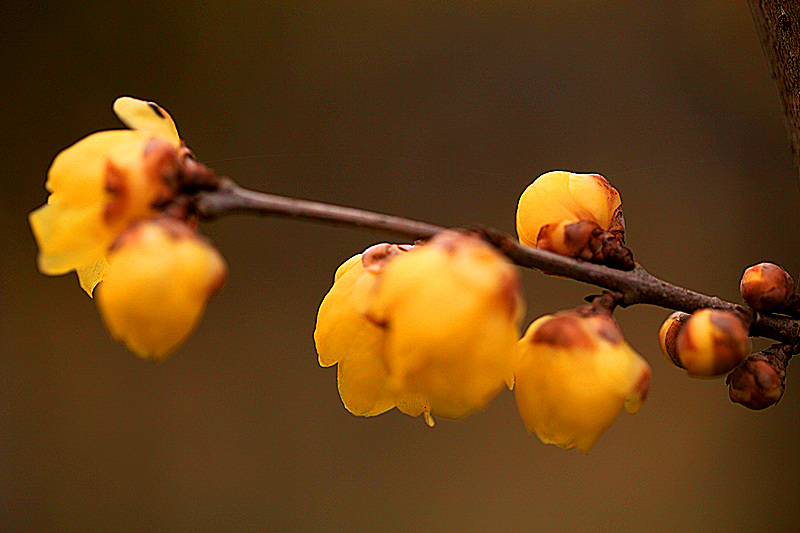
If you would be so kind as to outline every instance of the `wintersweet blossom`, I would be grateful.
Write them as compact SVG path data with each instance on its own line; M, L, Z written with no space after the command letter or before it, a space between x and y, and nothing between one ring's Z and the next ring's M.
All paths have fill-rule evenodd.
M121 120L136 129L103 131L92 134L69 147L56 156L48 172L46 187L50 194L47 203L30 214L29 221L39 248L38 261L39 268L44 274L57 275L77 270L82 285L89 295L105 273L106 265L105 256L109 246L134 221L156 217L159 213L158 205L168 202L176 193L180 140L171 117L158 105L123 96L115 102L114 108Z
M516 217L517 230L520 242L525 245L545 249L559 254L591 260L597 260L603 246L598 237L607 232L615 235L620 241L624 242L624 223L619 192L603 177L597 174L581 174L564 171L551 171L540 176L528 186L519 199Z
M324 366L339 363L339 390L346 407L356 414L377 414L396 406L400 411L413 416L424 414L429 424L433 424L432 415L461 418L483 407L504 385L512 383L512 366L522 309L517 271L505 258L475 235L446 230L426 243L416 245L407 252L391 254L376 270L354 257L339 268L334 285L321 305L315 335L320 362Z
M184 222L170 216L139 222L126 230L113 246L108 256L108 269L106 278L98 287L96 300L103 319L113 337L124 342L129 349L141 357L163 360L182 344L195 327L203 313L207 302L222 286L227 270L225 262L216 249Z
M114 110L120 120L132 129L96 132L59 153L49 170L46 185L50 194L46 204L28 215L39 248L38 263L42 273L54 275L76 270L82 287L91 296L97 287L97 304L104 322L113 336L141 357L163 360L185 340L199 321L208 300L220 287L228 270L220 254L194 230L196 221L182 208L171 209L178 193L214 187L213 172L196 162L180 139L174 122L167 112L156 104L122 96L114 102Z
M614 421L623 407L630 413L635 413L645 400L649 386L651 373L649 364L626 343L612 317L604 314L583 315L573 310L545 316L534 321L518 344L519 356L515 372L515 395L519 411L529 432L534 433L544 442L555 444L566 449L577 447L587 454L602 434Z

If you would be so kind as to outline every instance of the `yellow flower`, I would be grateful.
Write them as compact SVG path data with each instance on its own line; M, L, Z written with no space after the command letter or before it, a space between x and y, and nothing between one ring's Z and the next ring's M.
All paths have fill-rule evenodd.
M430 414L451 418L460 418L484 407L505 384L513 384L513 360L522 310L518 275L514 267L494 249L476 236L454 231L444 231L429 241L390 261L378 282L368 311L370 318L384 329L383 357L389 374L389 387L397 394L398 409L414 417L424 413L430 424Z
M107 278L98 287L96 300L103 319L113 337L123 342L140 357L163 360L181 345L199 321L209 299L221 287L227 272L225 261L216 250L184 222L173 218L165 217L136 223L121 235L109 253Z
M612 233L620 242L624 241L624 224L619 193L604 177L596 174L579 174L563 171L552 171L542 175L526 188L519 200L516 218L519 241L525 245L544 249L564 255L595 261L601 252L601 236Z
M507 383L510 387L514 376L512 365L522 309L517 272L512 265L496 251L477 237L460 232L446 231L404 253L386 243L350 259L339 268L332 288L321 304L315 334L320 364L324 367L338 363L339 391L345 406L355 414L368 416L378 414L397 406L400 411L413 416L424 414L429 424L433 424L432 414L457 419L483 407Z
M77 270L83 288L91 295L93 288L103 277L106 267L105 256L108 248L120 233L135 221L154 217L159 213L157 206L173 198L177 184L179 138L171 117L157 105L124 97L116 101L114 107L123 122L138 129L104 131L92 134L61 152L54 160L48 172L46 187L50 194L46 204L29 214L29 221L39 247L38 267L44 274L57 275Z
M518 344L519 356L515 373L515 396L520 413L529 432L535 432L543 442L555 444L566 449L576 447L587 453L616 418L623 407L630 413L635 413L644 401L649 387L651 372L648 363L626 343L613 319L603 314L585 316L573 310L545 316L533 322Z

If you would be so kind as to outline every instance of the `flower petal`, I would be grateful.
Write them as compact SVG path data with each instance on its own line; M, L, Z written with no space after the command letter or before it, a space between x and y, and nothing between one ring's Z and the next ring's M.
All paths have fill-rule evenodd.
M93 293L94 289L99 283L105 279L106 272L108 268L108 263L105 257L85 267L77 269L77 273L80 285L90 297L93 297Z
M123 96L116 99L113 105L113 109L118 118L131 129L145 132L154 133L178 144L180 140L176 126L171 116L161 107L156 103L141 100L127 96Z

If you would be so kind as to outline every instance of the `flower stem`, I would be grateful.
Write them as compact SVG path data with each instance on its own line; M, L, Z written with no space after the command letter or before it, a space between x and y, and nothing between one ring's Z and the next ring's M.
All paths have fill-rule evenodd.
M491 228L472 228L519 266L537 269L550 274L569 278L620 293L619 305L623 307L635 304L648 304L689 313L702 308L716 308L734 311L743 310L741 305L703 294L671 284L652 275L638 264L634 270L624 271L563 256L522 245L514 238ZM229 214L240 213L287 217L336 224L388 233L414 240L427 239L446 228L440 226L391 215L353 208L259 192L241 187L226 177L217 190L202 192L197 195L196 208L199 215L208 220ZM792 345L800 344L800 320L783 316L754 313L750 331L751 336L765 337Z

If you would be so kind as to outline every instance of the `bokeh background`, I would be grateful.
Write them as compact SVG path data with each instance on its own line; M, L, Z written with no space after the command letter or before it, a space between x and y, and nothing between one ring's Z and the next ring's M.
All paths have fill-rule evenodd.
M458 422L440 420L435 429L394 411L369 420L350 416L337 397L335 369L318 368L312 337L316 310L340 262L389 235L275 219L232 217L202 226L229 261L230 276L189 342L164 365L138 359L108 337L92 301L80 290L73 275L51 278L39 274L26 214L45 201L44 176L55 153L94 130L120 127L109 107L117 96L126 94L157 101L174 115L182 135L204 161L248 187L398 214L446 225L488 224L512 233L517 195L538 175L553 168L604 173L622 193L630 243L638 261L667 280L738 302L738 277L751 264L769 259L800 275L798 171L792 166L779 101L745 1L614 2L571 0L524 2L225 2L83 1L72 2L6 2L0 9L2 82L0 170L0 531L790 531L800 516L800 378L793 362L781 404L756 414L729 402L724 380L692 380L664 360L655 336L668 311L643 305L617 312L628 341L651 362L655 377L648 402L636 416L622 415L587 456L543 444L525 432L510 393L501 393L485 411ZM528 322L539 315L579 304L594 288L525 271Z

